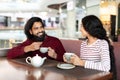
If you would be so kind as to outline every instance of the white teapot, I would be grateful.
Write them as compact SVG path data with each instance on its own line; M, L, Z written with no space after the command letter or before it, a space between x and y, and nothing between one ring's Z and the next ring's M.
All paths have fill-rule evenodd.
M38 55L37 53L36 56L32 57L27 57L26 60L27 63L33 65L34 67L38 67L42 66L46 58L46 57L43 58L39 56Z

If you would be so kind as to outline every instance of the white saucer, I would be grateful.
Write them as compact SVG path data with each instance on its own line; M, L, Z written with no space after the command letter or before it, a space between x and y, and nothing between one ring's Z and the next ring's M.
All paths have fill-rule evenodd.
M57 63L57 67L61 69L70 69L75 68L75 65L65 63L61 64L59 63L58 65Z

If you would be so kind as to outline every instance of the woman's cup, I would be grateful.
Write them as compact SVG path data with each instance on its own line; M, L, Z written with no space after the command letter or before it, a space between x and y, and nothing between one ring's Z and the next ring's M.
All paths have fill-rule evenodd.
M40 47L40 51L41 53L45 53L48 52L48 47Z
M65 59L68 61L70 61L71 56L74 55L75 55L75 53L67 52L64 54Z

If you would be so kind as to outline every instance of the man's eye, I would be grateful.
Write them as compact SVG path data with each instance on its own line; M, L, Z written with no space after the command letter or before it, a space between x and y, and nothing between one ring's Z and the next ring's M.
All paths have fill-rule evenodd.
M43 29L43 27L34 27L34 29Z
M33 29L39 29L37 27Z

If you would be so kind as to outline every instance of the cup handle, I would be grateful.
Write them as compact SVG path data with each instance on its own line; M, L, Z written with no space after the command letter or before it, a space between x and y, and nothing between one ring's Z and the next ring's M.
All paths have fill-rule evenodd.
M27 57L26 60L27 63L30 64L31 64L31 57ZM29 60L29 61L28 62L28 60Z

